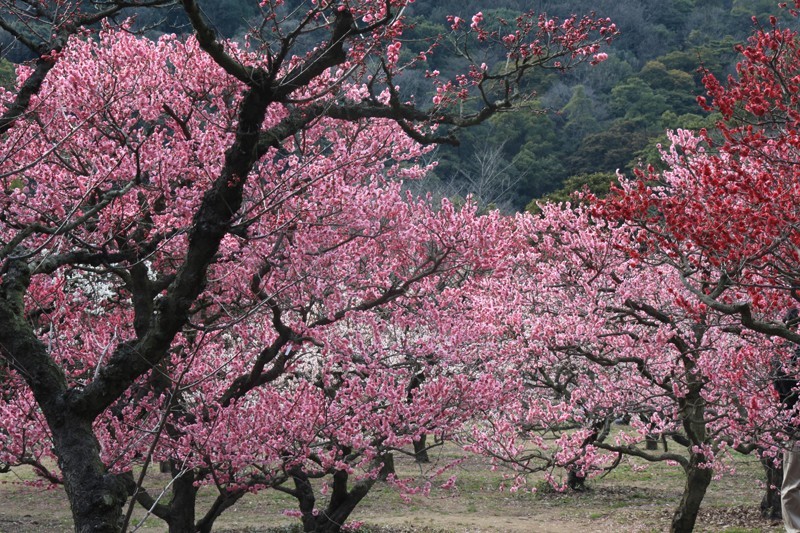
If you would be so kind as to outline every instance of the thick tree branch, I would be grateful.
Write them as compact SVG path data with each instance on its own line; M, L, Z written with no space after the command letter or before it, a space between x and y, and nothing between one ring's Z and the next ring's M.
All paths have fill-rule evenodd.
M653 462L672 461L676 462L685 468L689 465L689 461L685 456L678 454L665 452L658 454L651 454L639 449L634 446L619 446L610 444L603 442L595 442L595 446L602 449L641 458L649 462Z
M46 346L39 339L25 319L25 310L24 297L27 291L31 273L27 265L22 261L11 261L3 277L3 282L0 286L0 353L25 380L31 388L38 402L47 416L62 410L63 395L67 389L66 377L62 369L50 357Z
M330 41L314 54L276 81L272 90L274 97L277 101L283 101L292 93L300 88L308 86L310 82L330 68L343 63L346 59L346 53L344 49L344 42L352 32L354 28L354 18L348 9L341 9L336 12L335 20L333 24Z
M742 325L750 330L770 336L779 337L794 343L800 345L800 333L793 330L783 323L760 320L753 315L751 306L748 302L730 303L724 303L700 290L696 289L685 276L681 275L681 279L685 287L704 304L722 313L730 315L739 315Z
M195 31L195 35L200 46L213 58L216 63L232 76L249 86L254 86L254 83L265 77L261 71L243 65L225 51L223 44L218 40L215 32L206 22L203 17L199 6L195 0L180 0Z
M207 270L214 260L222 238L228 233L233 219L242 203L244 184L257 158L258 133L270 101L264 98L259 91L251 89L245 96L239 111L239 126L234 143L226 153L225 164L220 175L206 193L193 219L187 252L175 278L167 289L167 295L160 301L145 337L120 345L106 365L100 368L96 378L80 393L73 395L71 407L86 416L95 417L120 396L136 378L154 366L167 352L175 336L187 322L190 309L205 287Z

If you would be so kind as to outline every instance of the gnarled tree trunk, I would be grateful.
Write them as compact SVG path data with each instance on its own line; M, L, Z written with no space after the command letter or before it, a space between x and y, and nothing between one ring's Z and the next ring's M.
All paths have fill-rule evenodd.
M423 433L418 440L414 440L413 443L415 459L416 463L422 464L430 462L427 446L427 435Z
M69 497L74 526L76 533L113 533L119 531L122 519L122 509L127 497L124 485L113 475L108 473L100 458L99 444L92 431L91 421L78 419L66 415L55 421L51 414L48 418L58 459L58 463L63 475L65 489Z
M670 531L674 533L688 533L693 531L701 504L712 478L713 473L712 469L700 466L707 460L702 454L692 453L688 464L685 468L686 481L683 493L678 507L673 517Z
M295 469L291 474L294 481L295 487L293 494L298 500L302 515L303 531L309 533L338 533L352 512L361 500L365 497L377 480L368 478L356 482L352 488L348 490L348 473L340 470L334 473L330 501L324 510L315 512L316 499L308 475L299 469Z

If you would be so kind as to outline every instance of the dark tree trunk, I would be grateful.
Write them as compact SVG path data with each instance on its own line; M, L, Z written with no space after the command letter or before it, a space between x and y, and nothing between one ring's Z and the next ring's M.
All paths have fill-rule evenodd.
M0 286L0 356L25 379L45 417L53 439L53 446L64 481L64 487L70 502L75 531L79 533L95 532L99 533L114 532L119 529L126 495L125 486L116 476L109 475L100 458L100 445L92 430L93 414L73 411L68 404L69 394L65 372L49 357L48 349L34 333L29 322L25 317L25 295L30 282L30 267L23 262L9 261Z
M396 473L395 469L394 456L392 453L384 453L382 459L383 465L378 475L378 479L381 481L386 481L390 475L394 475Z
M167 521L169 528L169 533L186 533L195 531L195 523L196 501L198 489L194 484L195 478L193 471L188 471L181 474L175 467L175 465L171 465L171 473L173 477L172 486L172 498L169 504L169 508Z
M681 499L673 517L670 531L674 533L690 533L694 528L700 507L712 478L713 472L711 468L702 468L708 460L704 454L691 451L688 463L684 464L686 479L684 490ZM701 375L697 372L694 358L687 355L689 351L687 346L682 359L686 369L687 392L685 396L677 399L680 407L680 411L684 429L688 443L695 447L707 442L706 423L705 419L706 411L706 403L701 393L705 383ZM696 332L700 339L700 334Z
M699 467L707 459L701 454L691 453L689 464L685 467L686 477L686 484L678 507L673 517L670 531L674 533L689 533L693 530L701 504L712 478L712 469Z
M233 493L221 494L218 496L205 516L195 526L195 533L211 533L214 522L224 511L233 505L244 496L245 491L237 491Z
M315 514L315 497L307 474L296 468L291 474L295 485L294 495L298 500L302 516L303 530L307 533L338 533L352 512L358 504L366 495L377 480L369 478L358 482L348 491L348 474L344 471L338 471L334 473L333 478L331 498L325 510Z
M99 445L92 431L91 421L62 417L58 422L49 417L48 421L52 432L55 450L58 456L58 463L64 477L64 485L69 498L76 533L111 533L119 531L122 518L122 509L127 497L124 485L113 475L108 474L100 459Z
M776 466L773 458L763 456L759 454L761 463L764 468L766 476L766 489L760 505L761 516L766 519L775 520L780 520L782 517L781 504L781 487L783 476L783 469L780 463Z
M220 493L203 518L196 522L198 488L194 483L206 476L207 472L203 470L192 470L182 471L178 464L173 461L164 461L159 464L162 470L171 473L173 480L171 484L172 495L169 503L159 503L145 490L141 487L137 490L136 484L131 473L120 476L127 484L129 494L136 494L136 500L143 508L151 510L152 514L167 522L170 533L194 532L199 533L210 533L216 519L227 509L237 502L246 493L242 490Z
M294 483L295 488L293 494L297 499L301 514L301 518L304 532L311 532L315 531L316 519L314 512L316 500L308 475L299 468L294 468L290 473Z
M348 490L348 484L349 476L347 472L341 470L334 473L333 478L331 498L325 512L318 515L315 533L338 533L354 509L368 492L376 481L370 478L357 482L352 489Z
M413 443L415 457L415 461L420 464L426 463L430 463L430 460L426 443L427 439L427 435L423 433L418 440L414 440Z
M574 470L569 470L567 474L567 484L569 488L577 492L581 492L586 490L585 483L585 476L579 472Z

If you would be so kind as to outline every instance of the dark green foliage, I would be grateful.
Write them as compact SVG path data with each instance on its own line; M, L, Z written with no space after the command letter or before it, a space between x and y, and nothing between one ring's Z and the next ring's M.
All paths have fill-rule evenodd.
M0 86L12 90L16 82L16 66L12 63L5 59L0 59Z
M610 191L611 185L617 183L617 177L614 173L598 172L600 173L583 174L571 176L565 180L560 188L540 198L535 198L526 206L526 210L533 214L538 214L541 210L538 204L549 203L557 203L571 202L573 205L581 201L575 194L581 192L589 192L599 197L605 197Z
M622 119L614 122L602 131L588 135L581 144L566 157L570 175L597 172L614 172L618 169L623 171L628 170L635 164L636 154L647 146L660 132L660 116L652 123L640 117L632 119Z
M610 107L612 115L616 118L630 120L642 119L655 126L661 114L669 108L667 100L663 95L657 92L641 79L637 77L633 77L613 88L611 92Z
M563 131L567 138L579 141L584 139L586 135L597 132L601 128L598 113L599 103L588 92L585 86L581 85L575 85L572 90L572 96L565 106L561 110L561 115L565 120Z

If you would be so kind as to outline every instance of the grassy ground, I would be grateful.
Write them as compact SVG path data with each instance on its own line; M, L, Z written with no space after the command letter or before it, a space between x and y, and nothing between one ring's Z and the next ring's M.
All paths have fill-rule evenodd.
M351 520L363 521L368 531L393 533L494 532L655 532L668 530L670 518L685 481L680 468L657 464L640 473L625 463L604 478L590 481L586 492L561 494L549 490L535 478L530 481L544 491L513 493L498 490L503 473L492 471L475 458L469 458L456 469L459 479L454 490L448 491L434 488L429 497L415 496L405 503L394 489L379 484L358 508ZM761 484L763 472L755 456L736 456L736 472L714 481L706 497L696 531L734 533L783 531L781 525L759 519L758 507L763 491ZM0 476L0 533L58 532L71 530L68 505L62 490L35 488L21 482L32 475L23 469ZM298 520L280 515L282 510L295 508L294 500L275 491L266 491L260 494L246 497L218 521L216 530L232 533L291 531ZM412 475L419 470L411 461L398 456L396 461L399 475ZM140 531L165 531L163 523L152 517L142 520ZM446 449L433 455L434 460L446 461L459 453L454 449ZM155 487L168 481L165 476L155 474L148 484ZM198 507L203 510L210 500L210 495Z

